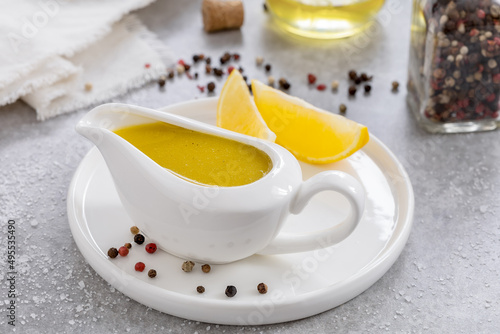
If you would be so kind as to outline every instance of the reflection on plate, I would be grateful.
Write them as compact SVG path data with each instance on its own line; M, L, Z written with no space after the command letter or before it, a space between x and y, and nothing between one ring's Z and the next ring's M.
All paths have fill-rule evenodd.
M73 236L82 254L99 275L126 295L139 302L163 312L192 320L222 324L247 325L267 324L294 320L314 315L337 306L353 298L371 286L391 267L403 249L411 229L414 204L412 188L406 172L391 152L372 135L370 141L363 149L347 159L330 165L302 165L304 180L324 170L334 169L346 172L357 178L365 187L367 198L363 219L355 232L340 244L311 252L270 256L257 255L231 264L213 265L210 273L206 274L201 271L201 264L197 264L192 272L186 273L180 269L184 260L161 251L151 254L146 253L141 246L134 244L129 255L111 260L106 257L107 249L129 242L133 239L129 229L134 224L124 211L103 158L94 147L83 160L75 174L68 193L68 217ZM347 201L340 195L328 191L315 196L301 214L288 219L284 231L300 231L306 226L321 229L343 220L347 214ZM169 107L169 111L204 122L215 124L217 98L187 102ZM224 291L227 285L236 285L238 292L234 298L225 297ZM270 290L263 296L257 292L257 284L265 282ZM134 271L134 264L139 261L146 263L146 270L142 273ZM158 275L155 279L148 278L147 269L157 269ZM195 288L202 284L207 291L199 295Z

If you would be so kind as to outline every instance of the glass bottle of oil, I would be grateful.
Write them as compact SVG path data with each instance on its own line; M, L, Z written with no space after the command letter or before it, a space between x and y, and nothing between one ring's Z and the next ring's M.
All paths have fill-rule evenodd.
M270 12L279 26L290 32L306 37L324 39L329 39L340 38L350 36L364 29L372 20L377 13L381 8L385 0L266 0L267 6Z

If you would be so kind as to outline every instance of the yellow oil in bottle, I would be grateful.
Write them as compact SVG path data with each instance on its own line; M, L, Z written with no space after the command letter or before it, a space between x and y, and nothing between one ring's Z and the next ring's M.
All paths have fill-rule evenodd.
M372 20L383 5L385 0L266 0L267 6L277 24L286 30L299 35L312 38L329 39L340 38L350 36L364 29Z

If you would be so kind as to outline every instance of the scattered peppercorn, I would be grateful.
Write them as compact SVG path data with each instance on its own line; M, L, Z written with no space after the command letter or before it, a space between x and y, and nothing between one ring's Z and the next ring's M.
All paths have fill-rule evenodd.
M247 76L243 76L244 81L246 82L248 80Z
M282 78L279 79L279 84L280 88L285 89L283 90L288 90L290 87L291 86L286 79Z
M146 67L144 68L150 68L151 65L148 63L147 62L144 66Z
M200 85L197 85L197 88L201 91L199 92L204 93L205 89L205 87Z
M85 91L91 91L93 87L94 86L90 83L86 83L84 86Z
M145 248L146 251L151 254L156 252L157 248L157 245L154 243L150 243L146 245Z
M324 84L321 84L317 85L316 89L319 91L324 91L326 89L326 85Z
M349 85L348 92L350 96L354 96L356 94L357 88L355 86L351 85L350 87Z
M140 245L144 243L145 239L144 235L140 234L136 234L134 237L134 242Z
M242 73L244 72L244 69L240 66L239 65L238 70L241 74Z
M339 108L339 112L342 114L345 114L347 109L346 105L344 104L340 104Z
M227 286L227 287L225 291L226 296L229 297L234 297L236 295L237 291L236 287L231 285Z
M262 65L264 61L263 57L256 57L256 64L257 66L261 66Z
M189 71L191 67L189 64L185 64L183 65L185 69L185 71Z
M143 272L143 271L145 268L145 264L142 262L137 262L135 265L135 271L142 272Z
M157 276L157 274L156 270L152 269L151 268L148 272L148 276L151 278L153 278Z
M356 71L352 70L351 69L348 73L349 78L352 80L356 80L357 76L358 78Z
M310 84L314 84L315 83L317 79L315 75L311 74L308 74L307 79L308 79L308 83Z
M232 56L232 58L236 61L238 61L240 59L240 55L238 53L234 53Z
M212 69L210 65L206 65L205 68L205 70L206 74L210 74L212 71Z
M195 54L192 58L194 63L196 63L200 60L200 56Z
M207 89L209 93L213 92L215 89L215 83L213 82L209 82L207 85Z
M268 286L264 283L260 283L259 285L258 283L257 289L260 294L266 294L268 290Z
M195 72L194 74L194 78L197 79L198 79L198 72Z
M124 245L127 249L131 249L132 247L131 243L125 243Z
M206 64L209 65L211 64L211 57L207 57L205 60Z
M231 73L234 69L234 67L233 66L229 66L227 69L228 74L232 74Z
M357 77L354 81L355 84L358 85L360 84L362 80L361 79L360 77Z
M222 69L217 68L213 68L214 75L215 74L217 77L221 77L223 74L224 73Z
M135 235L139 233L140 230L139 229L137 226L132 226L130 229L131 233Z
M231 55L227 52L220 58L220 61L221 65L226 63L227 62L231 59Z
M123 246L119 248L118 253L121 255L119 256L123 256L123 257L128 255L129 251L129 249L124 246Z
M191 272L195 264L194 262L190 261L185 261L182 265L182 270L185 272Z
M374 77L373 76L369 76L365 73L361 73L360 77L362 81L366 82L367 81L372 81L370 80Z
M268 85L273 86L275 82L275 78L272 76L268 76L267 81L268 81Z
M107 255L111 258L116 258L119 253L117 249L113 247L109 249Z
M392 91L394 92L398 91L399 86L399 82L395 81L393 81L392 84Z
M265 71L268 72L271 70L271 65L270 64L266 64L265 67Z
M197 292L201 294L205 292L205 288L202 286L197 286L197 289L196 287Z
M179 75L183 74L185 71L185 67L183 65L177 64L176 66L176 70Z
M166 78L163 74L162 77L161 75L158 81L158 85L161 87L165 86L166 82Z
M211 270L211 268L209 264L203 264L201 268L204 273L209 273Z
M333 80L331 84L331 86L332 90L336 91L337 90L339 86L339 82L337 80Z
M365 93L369 93L370 92L372 87L370 86L372 85L368 85L368 84L364 86L364 89Z
M167 71L168 73L168 78L170 79L174 78L174 72L173 70L169 68Z

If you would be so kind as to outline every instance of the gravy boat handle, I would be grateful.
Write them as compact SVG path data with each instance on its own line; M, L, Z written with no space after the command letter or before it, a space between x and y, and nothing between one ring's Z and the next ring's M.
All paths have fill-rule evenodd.
M331 190L338 192L347 198L351 206L349 217L341 223L329 228L320 230L303 233L280 233L262 250L257 253L262 254L280 254L302 252L314 250L331 246L338 243L348 237L355 229L358 225L364 212L365 193L364 189L360 183L353 177L345 173L338 171L327 171L318 174L303 183L301 187L292 201L289 209L291 214L299 214L314 195L322 191Z

